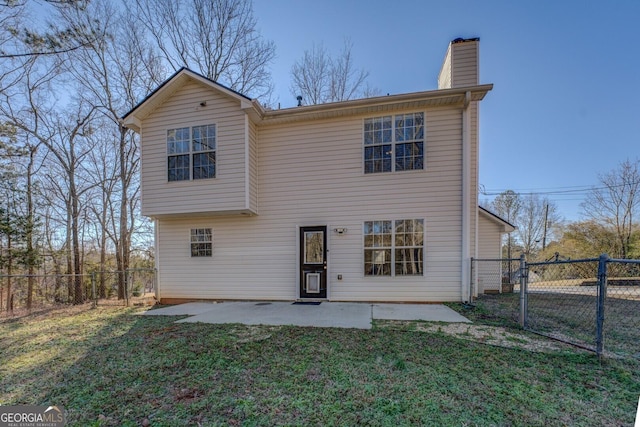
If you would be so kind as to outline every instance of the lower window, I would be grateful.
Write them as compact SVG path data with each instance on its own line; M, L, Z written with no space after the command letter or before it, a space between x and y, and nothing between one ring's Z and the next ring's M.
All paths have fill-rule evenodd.
M191 255L193 257L212 257L212 228L200 228L198 229L191 229L190 237Z
M398 220L365 221L363 229L364 239L364 270L366 276L389 276L422 275L424 271L424 219L402 219Z

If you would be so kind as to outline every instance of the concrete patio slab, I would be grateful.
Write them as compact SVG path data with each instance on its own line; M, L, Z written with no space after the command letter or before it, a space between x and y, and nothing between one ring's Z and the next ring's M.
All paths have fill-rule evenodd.
M269 325L287 325L321 327L371 329L371 308L368 304L348 303L323 303L319 305L295 305L290 302L260 302L256 303L238 302L216 304L210 311L177 321L181 323L201 322L206 323L240 323L250 325L264 324Z
M197 322L217 324L239 323L249 325L287 325L311 327L325 327L371 329L373 319L390 320L414 320L452 322L469 322L469 320L447 307L439 304L386 304L323 302L319 305L298 305L291 302L245 302L199 303L188 303L147 311L143 315L187 315L192 316L178 321L176 323L193 323Z
M373 319L386 320L404 320L433 321L459 323L472 323L468 319L446 306L441 304L373 304L373 310L372 315Z

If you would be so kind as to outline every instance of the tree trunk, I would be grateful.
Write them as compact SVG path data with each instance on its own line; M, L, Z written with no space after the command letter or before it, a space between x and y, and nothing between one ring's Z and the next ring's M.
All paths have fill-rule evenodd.
M13 311L12 294L12 256L11 252L12 248L12 241L10 232L7 235L7 249L8 253L7 270L7 292L6 290L7 298L7 311Z
M118 268L119 272L119 299L127 296L129 291L128 287L126 271L129 267L129 238L128 215L128 196L127 192L129 188L127 176L126 141L126 128L119 126L120 135L119 154L118 152L119 160L120 172L119 176L121 185L120 212L119 240L118 255L119 262Z
M67 232L65 248L66 256L66 272L65 270L66 277L67 289L68 293L67 302L74 302L74 290L72 276L73 269L72 260L72 249L71 244L72 236L71 238L72 230L72 218L70 206L70 201L69 199L67 209Z
M81 268L81 261L79 237L79 225L78 220L79 214L78 201L73 174L70 177L70 194L72 210L71 215L72 252L73 254L73 271L74 293L73 304L80 304L84 302L84 298L82 285Z
M30 149L30 159L27 168L27 187L26 191L27 199L27 213L26 236L26 245L27 255L26 259L28 268L27 305L27 309L31 310L33 301L34 275L34 265L35 261L34 246L34 238L33 231L35 226L33 198L33 189L32 180L33 166L34 158L38 147Z
M98 287L97 294L98 292L98 298L106 298L106 286L105 275L104 273L106 269L106 247L107 237L104 228L102 231L100 245L100 267Z

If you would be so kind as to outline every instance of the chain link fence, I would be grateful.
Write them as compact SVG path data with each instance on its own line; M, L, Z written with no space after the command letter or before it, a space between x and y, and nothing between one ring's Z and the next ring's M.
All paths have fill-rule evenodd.
M472 258L471 268L472 286L470 287L471 293L470 301L479 294L490 294L509 293L519 290L520 259L480 259Z
M598 288L597 284L598 266L598 259L587 259L576 261L561 261L530 263L526 264L527 271L524 277L527 281L526 286L526 304L524 312L524 327L530 330L565 342L595 350ZM583 285L592 283L595 285Z
M607 351L621 355L630 355L640 360L640 260L614 260L607 261L607 275L604 299L603 314L604 318L603 331L604 347Z
M511 287L502 286L499 294L487 295L482 294L481 271L489 269L486 265L495 266L496 260L472 260L472 278L478 285L478 301L491 316L504 319L513 325L517 324L530 331L594 351L601 356L606 353L611 355L640 358L640 260L624 260L610 259L604 255L597 259L561 260L528 263L522 258L515 273L508 273L503 265L514 260L503 260L501 272L503 283L508 276Z
M125 271L97 271L83 275L66 274L0 275L0 314L26 310L29 306L33 309L47 307L59 304L67 304L91 302L95 305L125 305L150 304L155 301L156 279L156 269L130 269ZM81 295L77 295L76 279L79 279L81 286Z

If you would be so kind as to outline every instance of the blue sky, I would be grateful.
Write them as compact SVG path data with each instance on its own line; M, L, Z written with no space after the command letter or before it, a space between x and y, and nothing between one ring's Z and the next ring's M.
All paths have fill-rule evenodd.
M338 54L346 37L353 43L352 53L358 66L369 70L369 83L384 95L436 89L438 72L449 42L458 37L480 37L480 83L494 83L494 88L480 105L480 183L490 194L510 188L523 193L570 192L548 195L558 206L560 214L569 220L578 220L585 187L598 184L598 175L614 169L627 158L640 159L640 1L539 0L535 1L446 1L254 0L254 10L261 35L277 44L277 57L272 67L276 87L274 97L283 107L295 106L296 100L289 90L291 65L316 43L322 43L333 54Z

